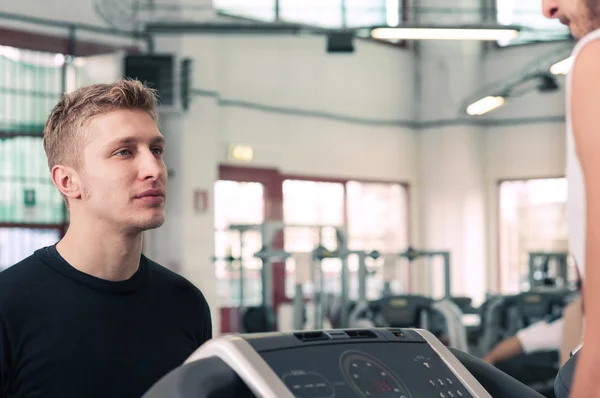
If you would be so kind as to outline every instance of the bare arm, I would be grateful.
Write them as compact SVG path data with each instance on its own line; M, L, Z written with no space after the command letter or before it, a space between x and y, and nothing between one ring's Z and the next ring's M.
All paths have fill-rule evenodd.
M581 297L579 297L563 309L563 317L564 321L563 328L563 337L560 350L560 361L561 367L569 359L572 351L581 343L583 331L583 317L581 303Z
M523 349L520 341L515 335L509 338L504 340L495 346L483 359L486 362L493 365L497 362L512 358L517 356L523 352Z
M583 299L585 310L584 345L577 366L571 398L600 398L600 390L597 383L600 378L600 41L594 41L583 48L573 65L572 83L571 112L577 152L582 166L586 190L586 225L585 277L583 279Z

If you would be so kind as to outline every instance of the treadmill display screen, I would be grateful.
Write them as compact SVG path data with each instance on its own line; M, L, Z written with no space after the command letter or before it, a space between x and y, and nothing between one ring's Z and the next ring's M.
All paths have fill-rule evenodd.
M432 397L437 398L473 398L459 381L454 374L427 344L400 344L370 343L366 344L311 346L291 350L285 349L260 353L265 360L297 398L335 398L339 397L408 398Z

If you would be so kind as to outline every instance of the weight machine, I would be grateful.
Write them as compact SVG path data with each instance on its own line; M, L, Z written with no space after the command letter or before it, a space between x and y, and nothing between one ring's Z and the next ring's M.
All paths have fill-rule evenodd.
M384 285L383 296L380 300L369 301L366 296L366 277L368 272L364 259L365 253L359 264L359 297L356 305L349 315L349 324L341 327L357 327L361 324L361 320L369 320L369 313L373 317L372 321L381 323L380 327L420 327L426 329L433 327L433 321L441 316L445 323L448 341L452 347L465 351L469 350L466 329L462 322L462 312L458 306L451 297L450 253L443 251L431 251L419 250L409 247L406 251L398 253L385 253L384 258ZM441 256L444 262L444 297L440 300L436 300L423 296L402 294L394 295L391 291L391 284L393 280L398 258L403 258L412 263L419 258L431 258ZM418 319L419 325L408 325ZM381 257L380 253L376 252L375 259ZM398 321L401 325L389 325Z
M568 268L568 258L569 254L566 252L528 252L529 262L528 276L530 289L553 287L568 287L569 283Z
M451 294L451 267L450 258L451 260L450 252L446 251L436 251L418 250L410 246L409 246L406 251L399 253L399 257L407 259L411 264L415 261L420 258L427 258L430 260L436 257L440 257L443 259L444 275L444 298L450 299L452 295Z
M212 256L213 261L223 260L230 265L235 262L239 262L239 293L240 297L239 312L239 318L234 311L230 311L230 325L236 324L239 319L243 323L245 314L250 314L260 320L268 320L264 326L253 331L272 331L275 326L272 295L273 290L272 269L272 264L276 262L284 262L290 257L295 258L296 262L307 263L300 258L310 258L311 270L302 272L299 279L298 270L295 286L294 309L294 329L299 330L303 329L305 308L303 284L312 280L317 305L315 319L323 314L322 299L322 269L314 263L319 260L318 248L323 246L323 229L328 228L335 228L338 244L343 241L344 231L338 227L319 225L286 224L278 221L259 224L231 224L227 230L238 232L240 253L244 252L244 242L243 235L248 231L260 231L262 239L261 249L252 255L262 261L261 272L261 306L245 310L245 289L244 262L243 255L236 257L230 255L224 257ZM272 250L272 243L276 234L290 228L310 228L319 230L319 243L314 251L306 253L294 253L281 250ZM323 326L322 317L316 324ZM306 265L301 265L301 268L306 268Z

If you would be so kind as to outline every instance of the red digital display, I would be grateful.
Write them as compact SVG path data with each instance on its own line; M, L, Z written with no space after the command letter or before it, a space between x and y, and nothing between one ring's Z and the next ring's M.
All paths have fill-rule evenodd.
M392 389L386 381L379 381L375 382L375 390L378 392L388 392L392 391Z

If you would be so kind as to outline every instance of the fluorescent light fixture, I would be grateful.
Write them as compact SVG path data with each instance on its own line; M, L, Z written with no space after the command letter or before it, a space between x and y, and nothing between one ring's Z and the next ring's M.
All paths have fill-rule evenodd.
M460 40L489 41L507 40L515 39L519 33L516 29L489 28L417 28L399 27L393 28L376 28L372 30L371 35L374 39L391 40Z
M466 110L467 114L471 116L480 116L485 114L505 104L505 99L500 96L488 96L481 99L468 106Z
M561 61L556 63L550 67L550 72L555 75L567 75L570 70L573 64L574 58L571 56Z

